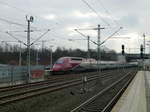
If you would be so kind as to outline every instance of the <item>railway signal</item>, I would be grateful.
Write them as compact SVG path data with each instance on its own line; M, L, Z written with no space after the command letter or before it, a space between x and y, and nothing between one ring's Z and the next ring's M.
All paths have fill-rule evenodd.
M53 49L54 45L51 45L50 48L50 66L52 70L53 62L53 52L52 47Z
M143 60L143 48L144 50L143 45L141 45L140 48L140 55Z
M125 50L125 46L123 45L122 45L122 55L126 54L125 53L124 48Z

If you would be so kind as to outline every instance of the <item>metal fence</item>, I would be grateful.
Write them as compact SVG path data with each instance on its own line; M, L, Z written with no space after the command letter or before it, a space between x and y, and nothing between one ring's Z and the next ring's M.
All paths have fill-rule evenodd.
M0 84L7 84L5 83L10 84L8 83L12 84L16 84L14 83L21 81L19 82L24 82L28 80L27 71L27 66L20 66L22 67L18 66L14 66L4 65L0 65ZM44 66L31 66L31 71L34 70L44 70Z

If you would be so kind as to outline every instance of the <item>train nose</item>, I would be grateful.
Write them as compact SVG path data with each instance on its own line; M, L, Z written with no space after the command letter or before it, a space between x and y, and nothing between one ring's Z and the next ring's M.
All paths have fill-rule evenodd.
M62 66L57 64L53 66L52 70L55 71L61 71L62 70Z

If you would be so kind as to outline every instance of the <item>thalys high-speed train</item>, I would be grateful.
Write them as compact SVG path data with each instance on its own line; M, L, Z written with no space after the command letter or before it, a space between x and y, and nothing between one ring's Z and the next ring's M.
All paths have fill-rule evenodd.
M91 58L89 59L78 57L62 57L58 59L55 63L52 68L52 73L61 73L72 72L70 71L74 72L87 71L96 71L98 68L99 65L100 69L111 69L121 67L119 68L124 67L128 67L137 66L134 64L127 63L124 61L99 61L99 62L94 59Z
M59 73L64 72L68 72L73 70L74 68L79 66L82 62L84 58L76 57L62 57L58 59L55 63L52 68L52 72L54 73L61 72Z

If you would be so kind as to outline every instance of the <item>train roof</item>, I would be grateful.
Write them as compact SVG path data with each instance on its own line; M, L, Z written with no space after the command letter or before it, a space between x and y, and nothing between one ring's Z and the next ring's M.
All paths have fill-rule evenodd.
M71 58L83 59L85 58L79 57L71 57L67 56L65 57L60 57L59 59Z

